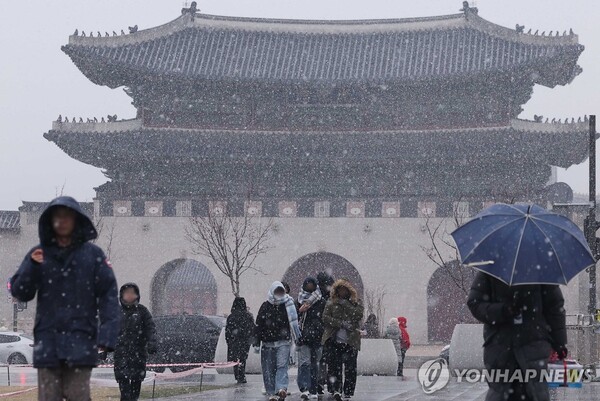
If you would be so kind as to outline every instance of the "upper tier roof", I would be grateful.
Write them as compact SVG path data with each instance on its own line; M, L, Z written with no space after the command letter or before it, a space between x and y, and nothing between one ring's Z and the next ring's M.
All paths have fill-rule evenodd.
M541 36L523 33L488 22L469 9L463 13L437 17L401 19L329 21L291 20L226 17L198 14L185 14L167 24L126 35L107 37L72 35L63 49L93 82L114 87L131 84L136 75L147 73L191 77L201 79L268 80L333 82L414 80L520 69L531 74L533 82L548 86L568 83L581 71L576 62L583 48L578 42L578 37L571 32L560 36Z

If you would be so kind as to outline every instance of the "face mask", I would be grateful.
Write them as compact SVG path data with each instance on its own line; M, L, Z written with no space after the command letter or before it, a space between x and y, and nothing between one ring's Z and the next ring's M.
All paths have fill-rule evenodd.
M280 301L284 299L285 295L274 295L274 299L278 301Z

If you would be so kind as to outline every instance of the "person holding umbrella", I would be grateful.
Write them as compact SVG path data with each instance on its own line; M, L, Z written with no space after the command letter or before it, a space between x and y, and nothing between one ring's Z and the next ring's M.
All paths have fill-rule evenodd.
M508 370L510 378L517 369L523 372L528 368L538 372L536 379L526 382L490 382L486 401L527 400L545 401L550 399L548 385L539 380L540 372L547 368L547 360L554 349L561 360L567 357L567 337L563 296L558 284L565 284L577 274L595 262L581 230L567 218L549 212L535 205L514 205L496 204L484 210L472 220L452 233L461 256L462 263L478 270L471 287L467 302L468 307L475 318L484 324L484 363L487 370Z

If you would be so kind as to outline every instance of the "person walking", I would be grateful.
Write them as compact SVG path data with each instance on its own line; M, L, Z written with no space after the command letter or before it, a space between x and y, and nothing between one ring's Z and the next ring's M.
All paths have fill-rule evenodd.
M288 370L291 342L300 340L301 335L295 301L286 293L282 282L276 281L271 285L265 302L260 307L256 320L255 346L260 347L264 386L270 401L278 401L287 398L289 383Z
M120 330L114 354L114 370L115 378L119 385L121 396L121 401L137 401L140 395L141 385L146 375L146 366L148 354L155 354L157 349L155 325L151 314L147 308L140 303L140 289L135 283L126 283L120 289L121 317Z
M509 372L509 377L513 377L514 372L521 370L522 377L526 377L525 370L536 371L539 378L541 371L547 369L547 361L554 348L560 360L566 358L568 353L566 346L567 341L566 320L563 295L558 285L522 285L511 287L498 279L482 272L477 272L471 287L467 302L468 307L475 318L484 324L484 366L489 371L499 369ZM526 383L507 380L503 382L488 382L489 387L485 401L504 401L521 400L548 401L550 397L547 383L537 380L530 380Z
M298 384L301 394L301 399L305 400L318 398L319 363L321 358L322 348L321 343L324 331L323 318L325 303L322 298L322 295L315 278L309 277L305 279L298 297L298 303L301 337L298 343Z
M331 298L326 305L323 316L325 331L323 337L323 344L330 343L329 370L329 375L334 393L334 400L339 401L343 398L349 399L354 395L357 376L357 359L361 344L360 324L364 313L364 309L353 286L347 280L338 280L334 283L331 293Z
M241 297L236 297L233 302L231 309L231 313L227 318L225 332L225 336L227 344L227 355L228 361L239 362L239 365L234 366L234 375L238 384L243 384L247 383L245 369L250 347L254 342L255 326L252 314L248 311L245 298Z
M363 330L365 334L365 338L375 339L380 337L379 328L379 323L376 315L372 313L367 318L364 325Z
M38 401L75 401L90 400L90 378L92 369L98 362L98 351L111 351L115 348L119 327L120 313L116 280L112 269L103 251L90 241L96 239L98 234L90 218L85 214L76 200L67 196L62 196L51 201L40 216L38 227L40 244L34 247L28 252L15 275L10 279L12 296L22 302L31 301L37 295L36 315L34 329L33 363L38 372Z
M410 337L407 328L407 319L404 317L398 317L397 320L399 326L400 332L400 337L401 357L399 360L398 372L398 376L403 377L403 367L406 353L411 346Z
M331 394L333 394L333 388L331 387L331 383L328 376L329 345L328 343L322 345L322 354L319 363L318 395L324 395L326 389ZM331 289L335 281L333 277L326 272L319 272L317 275L317 283L322 296L323 304L329 302ZM305 305L309 302L306 300ZM303 305L302 307L307 307Z
M397 318L392 318L386 327L385 333L387 338L392 340L394 347L398 360L397 376L402 376L403 357L400 337L401 337L400 329Z

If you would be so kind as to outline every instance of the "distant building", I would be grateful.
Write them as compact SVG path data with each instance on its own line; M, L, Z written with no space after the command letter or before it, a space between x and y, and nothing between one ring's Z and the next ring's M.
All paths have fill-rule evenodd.
M438 17L351 21L311 21L225 17L186 12L165 25L115 37L72 36L62 49L91 82L112 88L123 87L137 109L136 118L104 122L56 121L44 136L77 160L103 169L109 181L97 188L92 215L103 224L101 243L106 248L110 234L113 264L120 282L137 281L156 313L227 313L232 300L228 282L207 259L194 256L184 232L190 216L206 215L215 204L240 217L251 208L260 216L275 218L278 229L269 252L257 261L267 274L247 275L241 289L255 313L271 281L286 276L296 293L299 279L309 271L330 270L336 277L351 277L362 293L385 288L386 317L406 315L415 344L448 340L454 324L464 318L462 293L430 262L422 248L430 241L423 227L426 220L438 223L452 216L457 207L468 217L495 201L533 201L545 205L554 201L569 201L573 191L556 180L552 169L580 163L586 159L587 121L528 121L517 118L536 84L551 87L569 84L582 70L576 63L583 49L576 34L542 36L494 25L467 7L463 13ZM35 215L27 202L21 210L20 232L1 236L0 252L14 262L2 267L7 275L19 261L9 250L21 255L36 240ZM569 293L569 304L578 309L579 296L577 279Z

